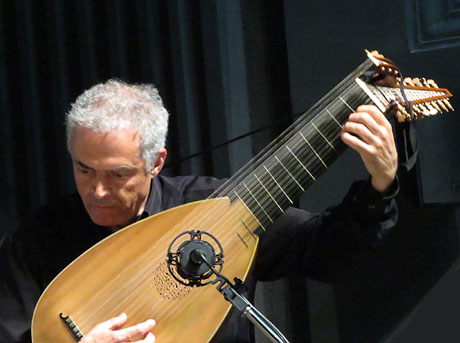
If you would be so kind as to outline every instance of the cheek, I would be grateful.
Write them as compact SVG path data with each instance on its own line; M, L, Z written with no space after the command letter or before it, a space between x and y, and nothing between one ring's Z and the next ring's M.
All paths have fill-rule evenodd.
M116 190L114 194L119 200L127 206L130 207L134 205L139 201L137 200L143 196L142 188L140 188L138 184L127 184L119 187L115 187L114 190Z
M119 189L118 193L119 197L123 202L127 203L131 206L137 205L141 202L148 196L150 188L150 179L140 178L134 182L130 183Z
M84 195L87 191L88 187L88 180L86 180L86 178L74 172L74 178L77 190L80 195Z
M121 188L119 188L116 194L116 197L123 203L128 207L129 207L134 203L136 202L137 194L137 192L133 189L125 187Z

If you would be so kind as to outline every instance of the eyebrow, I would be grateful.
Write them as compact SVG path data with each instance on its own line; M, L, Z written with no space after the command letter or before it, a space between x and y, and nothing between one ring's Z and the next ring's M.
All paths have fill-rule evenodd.
M112 170L112 172L120 173L131 172L135 170L137 170L137 168L133 167L122 166L122 167L117 168Z
M75 163L81 167L87 169L94 170L94 169L86 165L80 161L78 161L74 160L74 164Z
M126 172L133 172L131 171L138 169L134 167L124 166L119 167L111 170L109 171L119 173ZM76 160L74 160L74 163L85 169L94 170L96 170L86 165L80 161Z

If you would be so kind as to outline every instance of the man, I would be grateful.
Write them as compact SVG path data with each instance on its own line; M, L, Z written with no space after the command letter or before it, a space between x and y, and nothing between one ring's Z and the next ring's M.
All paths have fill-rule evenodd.
M30 321L36 301L51 280L67 265L88 248L117 230L138 220L183 203L205 198L222 183L218 180L207 177L185 177L167 178L159 175L167 154L164 147L168 116L156 89L147 85L131 85L118 81L110 80L105 83L96 85L77 98L66 118L68 150L72 156L74 175L78 193L64 198L59 203L45 207L25 218L8 238L0 253L4 266L0 294L0 340L26 342L30 340ZM397 185L394 181L397 167L397 155L390 125L383 115L374 106L360 106L343 127L342 140L358 152L371 176L369 181L355 185L345 199L344 204L319 215L313 215L298 209L290 208L274 224L269 233L262 237L253 272L247 280L247 296L252 299L256 280L268 280L283 277L295 268L306 275L325 277L334 254L343 250L366 247L377 242L395 224L397 213L394 201ZM130 327L124 327L128 316L123 313L95 326L80 342L154 342L154 318ZM253 328L237 313L232 313L214 337L213 342L253 342ZM288 256L298 256L295 263ZM291 255L280 252L290 251Z

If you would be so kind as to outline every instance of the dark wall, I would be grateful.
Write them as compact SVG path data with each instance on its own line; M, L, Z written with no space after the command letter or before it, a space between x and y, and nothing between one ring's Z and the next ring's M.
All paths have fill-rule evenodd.
M357 260L345 261L337 266L338 275L334 285L335 308L328 307L338 315L328 321L338 325L338 333L332 342L381 342L399 326L436 284L459 254L459 223L457 213L460 208L460 194L458 183L460 164L460 116L453 112L422 120L416 123L420 147L419 161L414 169L408 172L400 168L401 191L398 200L400 211L400 222L383 246L365 253ZM364 49L378 50L400 67L404 76L434 78L439 86L449 88L454 95L452 103L458 111L460 103L459 56L458 24L460 20L458 1L404 1L376 2L330 1L295 1L286 6L286 18L292 102L294 112L309 107L359 64L364 59ZM365 176L358 154L348 151L302 199L302 207L319 210L340 200L352 180ZM405 325L406 330L416 330ZM436 319L443 320L441 314ZM443 341L441 332L438 337Z

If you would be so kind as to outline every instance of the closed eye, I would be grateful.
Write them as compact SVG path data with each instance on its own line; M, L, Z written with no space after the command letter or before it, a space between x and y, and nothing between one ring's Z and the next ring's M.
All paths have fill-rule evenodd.
M136 174L137 170L136 169L128 168L119 168L112 171L111 170L112 175L116 177L117 178L121 178L121 179L130 177L131 176L135 174Z
M81 162L79 161L74 161L74 162L77 166L77 171L80 173L85 174L89 174L93 169L87 166Z

